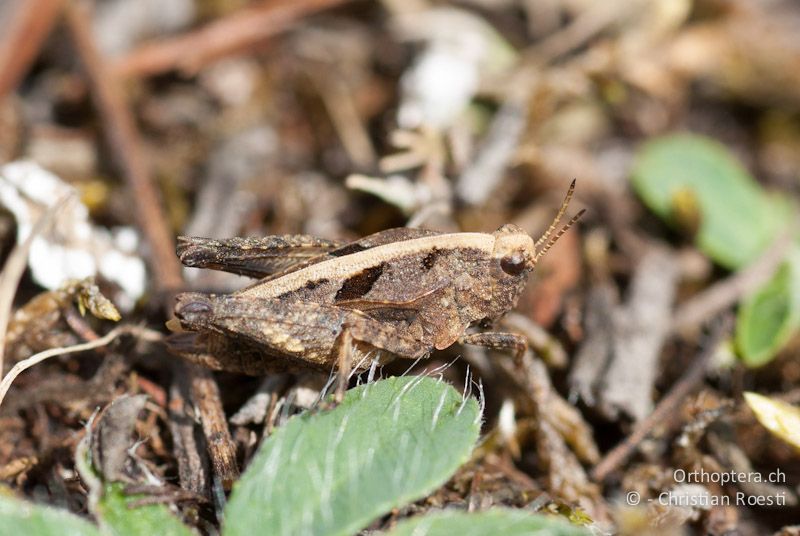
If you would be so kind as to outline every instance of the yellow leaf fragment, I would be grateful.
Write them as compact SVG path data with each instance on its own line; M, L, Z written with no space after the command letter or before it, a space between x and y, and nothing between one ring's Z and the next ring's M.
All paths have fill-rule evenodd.
M122 317L112 302L102 294L99 288L95 283L92 277L87 279L76 281L69 281L65 287L66 292L70 295L74 295L81 315L85 315L86 309L98 318L119 321Z
M681 187L674 192L672 196L670 211L672 220L686 235L694 237L699 230L702 223L702 212L699 199L694 190L688 187Z
M744 392L744 399L760 423L774 435L796 448L800 451L800 408L782 401L777 400L752 392Z

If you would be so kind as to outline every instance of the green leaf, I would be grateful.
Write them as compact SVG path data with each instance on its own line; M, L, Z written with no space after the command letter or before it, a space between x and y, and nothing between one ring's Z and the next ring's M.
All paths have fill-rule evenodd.
M677 227L692 227L696 232L696 246L712 259L727 268L735 269L754 261L774 238L780 227L788 221L789 210L786 203L767 194L722 144L701 136L684 134L677 134L656 139L645 144L638 153L632 176L632 183L640 197L654 213ZM698 212L694 217L691 210Z
M412 376L387 379L351 389L337 408L324 413L295 417L263 443L248 469L234 489L225 512L225 536L261 534L280 535L309 534L352 535L386 512L423 497L444 483L469 456L478 437L481 411L473 398L465 399L450 386L430 378Z
M395 529L389 532L386 536L448 536L455 534L462 536L491 536L500 534L507 536L586 536L590 534L588 530L575 526L562 519L551 516L530 514L515 510L496 509L478 513L448 512L417 517L400 523Z
M107 485L104 495L98 506L99 514L102 519L102 525L107 528L104 532L120 536L149 536L156 534L163 536L193 536L194 532L173 515L165 505L148 505L131 508L132 503L145 496L139 495L126 496L123 492L120 484Z
M20 535L39 536L100 536L99 529L89 522L67 511L47 506L39 505L5 495L0 489L0 536L16 536Z
M800 328L800 248L794 246L786 259L767 283L743 302L738 310L736 332L736 345L744 363L751 367L761 366L769 362L786 344Z

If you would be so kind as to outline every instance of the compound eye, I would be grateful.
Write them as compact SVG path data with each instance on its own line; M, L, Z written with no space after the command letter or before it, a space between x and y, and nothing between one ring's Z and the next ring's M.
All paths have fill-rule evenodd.
M525 257L520 253L514 253L514 254L503 257L500 262L500 266L504 272L510 275L519 275L525 269Z
M204 301L189 301L188 303L178 304L175 310L175 313L178 318L187 319L191 316L204 316L213 312L212 305Z

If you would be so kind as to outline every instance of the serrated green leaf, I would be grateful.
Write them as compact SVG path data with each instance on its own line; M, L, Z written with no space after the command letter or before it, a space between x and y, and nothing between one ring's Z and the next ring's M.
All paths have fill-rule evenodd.
M156 534L163 536L194 536L194 532L173 515L165 505L155 504L140 506L133 508L129 507L141 496L127 496L123 493L121 484L108 485L98 507L99 513L106 533L118 536L149 536Z
M352 535L386 512L423 497L444 483L469 456L478 437L481 411L473 397L465 400L451 386L427 377L398 377L350 389L341 405L327 413L295 417L263 443L248 469L235 486L225 513L225 536L261 534L280 535L312 534Z
M637 155L632 176L633 185L639 195L652 211L673 225L684 228L696 226L696 245L713 260L730 269L739 268L755 260L773 240L779 230L788 220L789 212L787 204L767 194L723 145L703 136L684 134L678 134L655 139L644 145ZM687 214L687 202L698 210L697 221L693 220L694 216Z
M37 504L7 496L0 491L0 536L17 536L21 535L38 536L101 536L98 528L88 521L65 510Z
M743 302L738 310L736 330L736 345L744 363L751 367L761 366L769 362L785 345L800 328L800 249L795 247L768 282Z
M400 523L395 529L389 532L386 536L449 536L455 534L462 536L492 536L501 534L505 536L589 536L588 530L572 525L566 521L552 516L530 514L514 510L496 509L478 513L448 512L417 517Z

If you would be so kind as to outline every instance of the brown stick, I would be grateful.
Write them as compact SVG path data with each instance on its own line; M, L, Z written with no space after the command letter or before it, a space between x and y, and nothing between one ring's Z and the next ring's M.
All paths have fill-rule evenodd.
M239 475L236 459L236 448L228 427L226 418L221 405L219 391L211 371L195 365L188 365L186 369L190 375L192 398L202 416L202 425L207 444L208 453L211 460L214 476L218 478L224 490L229 491Z
M93 97L104 124L109 145L121 167L135 200L136 216L152 251L151 267L155 275L158 290L167 291L178 289L182 283L181 270L174 252L173 236L161 206L158 193L152 182L146 159L133 117L125 102L125 96L113 71L109 69L96 46L92 32L90 15L81 2L70 2L65 6L66 18L70 32L91 84Z
M628 290L628 299L624 305L608 312L611 317L613 332L611 342L611 359L604 373L601 385L599 409L606 415L612 418L622 412L638 420L645 418L653 409L652 392L657 377L658 361L667 338L672 309L678 281L678 267L670 250L656 244L648 244L637 265Z
M70 305L64 308L62 313L65 321L74 332L85 342L93 341L100 337L92 328L88 323L85 318L80 315L74 306L70 304ZM97 352L103 354L106 348L99 348Z
M156 189L153 185L133 116L126 104L120 81L108 66L96 47L92 33L89 14L83 4L70 2L66 7L67 24L92 86L92 94L104 123L109 144L117 159L135 199L137 220L152 250L152 266L158 288L170 294L182 285L181 269L174 252L173 236L165 218ZM193 401L199 410L215 474L225 489L229 490L238 475L234 445L228 429L217 386L211 372L191 366L191 390ZM202 493L206 484L204 479L191 480L191 487ZM189 433L185 428L180 432Z
M665 421L668 417L680 404L704 379L707 366L717 348L719 342L730 329L730 318L726 317L723 321L715 326L703 349L686 372L660 401L652 413L644 419L637 423L632 432L625 440L607 453L591 472L591 478L596 482L602 482L618 467L627 460L639 443L644 440L655 426Z
M204 66L223 57L244 51L287 29L297 20L314 13L344 3L350 0L271 0L237 12L209 24L193 32L143 45L120 59L114 67L115 73L124 77L153 75L172 70L178 70L188 74L194 74Z
M0 11L0 21L4 20L5 24L0 25L0 100L15 89L33 62L56 21L61 10L62 0L18 0L4 5Z
M169 427L173 439L175 456L178 464L179 483L182 488L205 497L209 497L209 478L208 457L201 447L202 440L196 432L195 422L191 417L187 408L191 407L190 401L192 397L189 379L186 371L187 365L179 360L175 360L173 368L173 376L169 390Z
M785 257L792 239L794 232L787 231L782 233L760 257L743 269L712 285L678 307L673 316L671 328L673 332L684 333L695 329L711 318L738 302L743 297L754 291L766 283L773 275Z

